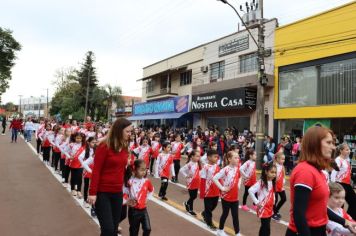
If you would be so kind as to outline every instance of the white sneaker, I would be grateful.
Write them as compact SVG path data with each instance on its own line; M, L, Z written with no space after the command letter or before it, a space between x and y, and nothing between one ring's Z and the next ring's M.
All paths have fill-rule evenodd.
M217 230L217 231L216 235L219 236L229 236L223 231L225 230L219 230L221 229Z

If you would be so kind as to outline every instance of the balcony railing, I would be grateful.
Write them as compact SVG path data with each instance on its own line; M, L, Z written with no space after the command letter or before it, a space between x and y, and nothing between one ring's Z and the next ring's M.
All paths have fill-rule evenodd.
M159 90L150 91L152 92L147 92L147 97L151 97L165 95L178 95L176 91L171 88L163 88Z

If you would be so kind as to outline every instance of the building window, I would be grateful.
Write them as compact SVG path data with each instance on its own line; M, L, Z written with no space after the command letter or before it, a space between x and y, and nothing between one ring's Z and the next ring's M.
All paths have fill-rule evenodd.
M244 73L257 71L258 67L257 60L257 52L249 54L243 55L242 54L239 58L240 64L240 73Z
M151 79L147 81L146 84L146 93L153 92L154 90L154 86L153 79L152 81Z
M180 73L180 86L188 85L192 83L192 70L191 70L184 72Z
M292 70L283 71L279 73L279 107L283 108L288 107L298 107L324 105L347 104L356 103L356 58L326 63L315 62L315 65L299 68Z
M210 78L211 82L215 82L218 79L223 79L224 77L225 66L225 62L223 61L215 63L214 63L210 65Z

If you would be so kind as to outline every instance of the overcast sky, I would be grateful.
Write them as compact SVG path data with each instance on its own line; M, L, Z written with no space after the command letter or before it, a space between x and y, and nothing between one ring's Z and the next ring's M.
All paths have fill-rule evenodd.
M18 104L20 94L25 97L45 95L48 87L51 96L55 90L52 83L56 69L69 67L79 67L87 51L91 50L95 53L96 59L95 65L100 85L108 84L121 86L125 95L141 96L141 84L135 81L142 77L142 68L157 61L201 44L234 32L237 28L238 19L234 12L227 5L215 0L62 0L0 0L1 11L0 18L0 27L11 29L16 40L22 44L23 48L17 55L16 65L13 69L13 77L9 88L2 98L4 103L11 101ZM264 0L264 18L278 18L280 26L294 21L349 2L351 0ZM236 7L245 2L241 0L230 0Z

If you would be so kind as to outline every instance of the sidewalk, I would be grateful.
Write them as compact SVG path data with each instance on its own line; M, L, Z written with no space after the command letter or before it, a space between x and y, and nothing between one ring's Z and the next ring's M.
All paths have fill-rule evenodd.
M44 166L28 147L21 137L19 137L17 143L10 143L10 137L7 131L5 136L0 136L0 212L1 217L0 224L1 235L6 236L18 236L22 235L27 236L51 236L76 235L95 236L99 235L99 228L81 208L80 206L76 205L71 196L63 188Z

